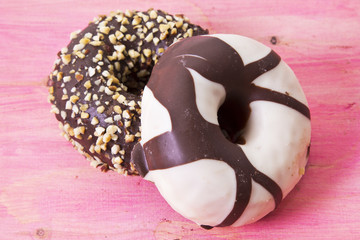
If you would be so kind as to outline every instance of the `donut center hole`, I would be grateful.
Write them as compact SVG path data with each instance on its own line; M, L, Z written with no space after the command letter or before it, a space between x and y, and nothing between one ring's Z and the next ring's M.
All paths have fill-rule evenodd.
M244 145L246 142L244 136L244 130L250 115L250 107L246 104L242 104L237 101L233 100L226 100L223 105L219 108L218 113L218 120L220 128L224 136L230 141L237 144Z
M135 95L140 96L142 91L147 83L150 77L150 74L143 77L139 77L135 74L137 73L132 73L128 75L125 82L122 83L128 88L127 92Z

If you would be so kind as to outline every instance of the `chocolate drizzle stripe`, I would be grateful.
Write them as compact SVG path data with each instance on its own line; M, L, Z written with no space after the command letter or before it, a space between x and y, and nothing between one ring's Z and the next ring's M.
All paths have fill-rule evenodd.
M270 53L263 58L257 61L250 63L245 66L244 73L246 73L246 79L250 82L254 81L256 78L276 67L279 64L280 60L280 56L277 54L272 50L271 49Z
M202 159L212 159L226 162L235 172L237 184L236 189L236 199L232 210L229 214L218 226L228 226L233 224L243 213L249 202L252 186L252 179L266 189L274 197L276 207L282 199L283 195L281 188L270 178L256 169L251 163L239 145L233 143L226 139L221 130L226 131L230 139L234 139L245 126L251 112L250 103L256 100L272 101L290 107L310 117L306 106L301 106L297 100L277 92L256 87L251 83L260 75L276 67L281 59L273 50L264 58L244 66L243 62L236 50L219 38L204 36L184 40L170 47L160 60L153 72L148 85L157 100L168 110L172 125L172 131L161 134L144 143L143 148L137 147L134 151L144 151L141 155L133 152L133 156L141 156L133 160L137 168L143 172L159 169L167 169ZM200 114L196 104L196 96L193 77L186 68L193 69L210 81L222 84L226 91L226 98L218 113L219 126L209 123ZM209 230L210 226L202 225Z
M309 119L310 119L310 112L308 107L299 101L292 97L288 95L265 88L260 87L253 84L250 86L254 89L252 89L253 94L251 96L251 101L255 101L260 100L269 101L285 105L297 111L302 114Z

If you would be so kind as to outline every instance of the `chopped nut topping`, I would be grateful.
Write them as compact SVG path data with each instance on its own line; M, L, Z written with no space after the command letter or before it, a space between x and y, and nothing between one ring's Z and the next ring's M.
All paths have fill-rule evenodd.
M89 113L85 112L81 112L81 118L85 119L89 118Z
M115 33L115 35L117 39L118 40L122 39L124 36L123 32L117 30Z
M85 54L84 54L81 52L78 51L75 53L77 57L78 56L80 59L84 59L85 58Z
M79 73L75 73L75 76L76 80L80 81L83 80L84 76L83 75Z
M125 110L125 112L124 110L122 114L123 118L128 119L130 119L131 118L129 110Z
M90 41L90 39L85 37L86 38L82 38L80 41L80 44L83 44L84 46L88 44Z
M153 40L153 33L152 32L148 34L144 40L147 42L149 42Z
M168 32L164 32L160 34L160 40L162 40L166 39L166 38L168 34Z
M81 44L78 44L74 45L73 50L76 51L82 50L85 46L86 45L79 43Z
M99 113L103 113L105 109L105 107L104 106L101 106L97 107L97 112Z
M85 82L84 85L86 89L90 89L92 85L91 84L90 80L89 80Z
M99 120L95 117L93 117L91 121L92 126L93 125L97 125L99 122Z
M90 39L92 38L93 34L89 32L85 34L84 37Z
M143 21L146 22L149 20L149 16L144 14L142 16Z
M171 31L171 35L176 35L177 33L177 29L176 28L172 28Z
M156 19L157 17L158 16L156 11L153 10L149 12L149 15L151 19Z
M132 42L136 40L136 36L135 35L131 35L131 39L130 37L129 41Z
M51 108L50 112L55 114L59 114L59 109L54 105L52 105Z
M114 48L115 50L121 53L125 50L126 46L125 48L125 45L115 45Z
M70 102L75 103L79 100L79 97L75 95L72 95L70 98Z
M108 34L110 32L110 28L106 26L107 27L100 27L100 29L99 29L101 33Z
M63 94L61 100L67 100L68 99L68 95L67 94Z
M81 30L79 30L72 32L70 35L70 40L77 38L77 37Z
M114 92L107 87L105 89L105 93L108 95L112 95Z
M117 154L120 150L120 146L116 144L114 144L111 149L111 152L113 155Z
M63 55L61 56L62 60L65 65L69 64L71 60L71 54L66 54L68 55Z
M166 19L164 17L160 16L157 17L157 22L160 23L164 21Z
M101 46L102 44L102 42L100 41L91 41L90 44L94 46Z
M71 77L70 76L66 76L64 77L63 78L63 82L65 82L65 83L70 81L71 79Z
M155 37L153 40L154 45L157 46L160 40L158 39L160 38Z
M109 117L104 120L106 123L113 123L113 121L112 117Z
M88 73L90 77L94 76L96 72L95 73L95 68L91 67L88 68Z
M85 126L82 126L74 128L74 133L75 137L81 139L81 134L84 134L85 132Z
M151 21L152 22L148 22L144 25L146 25L147 29L152 29L155 25L155 23Z
M170 27L168 24L160 24L159 27L160 31L163 32L167 31Z
M116 93L112 95L112 99L117 100L117 98L121 95L117 92L114 92Z
M63 47L61 50L61 53L64 54L68 52L68 48L67 47Z
M65 109L67 110L71 110L72 108L72 106L71 101L67 101L65 105Z
M81 112L82 111L86 111L88 108L88 104L82 104L80 107Z
M110 134L111 135L115 134L118 130L118 127L115 125L110 125L106 128L106 132Z
M109 39L111 43L115 45L117 40L115 35L114 34L110 34L112 35L109 35Z
M84 98L85 101L90 101L91 99L91 93L87 93L85 97Z
M63 72L58 72L57 75L57 81L61 81L63 77Z
M102 72L102 75L105 77L109 77L110 75L110 73L106 70Z
M144 49L143 52L146 57L150 57L152 52L151 51L150 49Z
M97 94L93 94L92 98L94 101L98 100L98 95Z
M191 37L193 36L193 29L191 28L187 30L187 32L190 38Z
M78 114L79 113L79 109L77 105L73 105L72 109L73 113Z
M113 108L113 109L116 113L121 114L122 112L121 107L117 105L116 104Z
M136 16L133 18L132 25L137 25L141 23L142 19L140 17Z
M125 12L125 16L131 18L133 16L133 12L127 9Z
M134 50L135 49L130 49L128 52L129 56L132 58L136 58L140 56L140 53Z
M103 141L104 143L108 143L111 139L111 135L109 133L105 133L103 136Z
M125 135L125 142L128 143L133 142L135 138L135 136L133 135Z
M121 95L117 98L117 101L120 103L125 103L126 99L125 96Z
M105 128L101 127L96 127L95 130L95 136L99 136L103 134L105 132Z
M114 121L120 121L121 119L121 115L119 114L114 116ZM119 125L120 125L120 124L119 123Z
M183 24L183 21L181 20L177 21L175 24L176 28L181 28Z
M60 116L61 114L62 119L64 119L65 120L67 116L67 113L65 111L61 111Z
M124 17L121 22L123 25L129 24L128 18Z
M99 154L101 153L101 147L97 145L94 147L95 152ZM97 167L97 166L96 165L96 167Z

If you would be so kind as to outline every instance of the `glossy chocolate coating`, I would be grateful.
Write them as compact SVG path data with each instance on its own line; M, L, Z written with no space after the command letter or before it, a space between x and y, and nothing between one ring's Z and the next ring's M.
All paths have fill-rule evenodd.
M73 143L75 147L97 166L101 166L103 170L115 169L124 174L137 174L130 164L131 150L140 138L141 93L149 78L153 67L168 46L179 39L208 33L200 27L190 23L182 15L174 16L160 10L156 11L151 9L144 12L135 11L117 12L112 13L107 16L101 16L89 24L84 30L72 35L72 39L68 46L58 54L59 58L49 79L51 90L50 100L57 118L62 124L65 136ZM111 134L106 135L109 125Z

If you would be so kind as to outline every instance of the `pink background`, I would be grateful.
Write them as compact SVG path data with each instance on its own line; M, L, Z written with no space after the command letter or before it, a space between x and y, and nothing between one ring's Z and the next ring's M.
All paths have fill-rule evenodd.
M360 239L360 5L360 1L340 0L333 1L305 0L287 1L248 0L234 1L226 0L192 1L148 0L140 1L104 0L100 1L40 0L0 0L0 240L57 239L78 240L105 239ZM49 113L50 106L47 102L47 90L45 83L58 51L68 43L70 32L85 27L94 16L107 13L115 9L132 9L145 10L150 7L159 8L172 13L184 13L194 22L209 29L211 33L234 33L249 36L273 48L293 69L300 80L308 99L312 115L312 148L306 175L276 211L255 224L239 228L220 228L206 231L175 213L160 196L154 185L137 177L124 177L112 172L103 173L95 169L60 136L55 117ZM278 40L276 46L270 43L271 36L276 36Z

